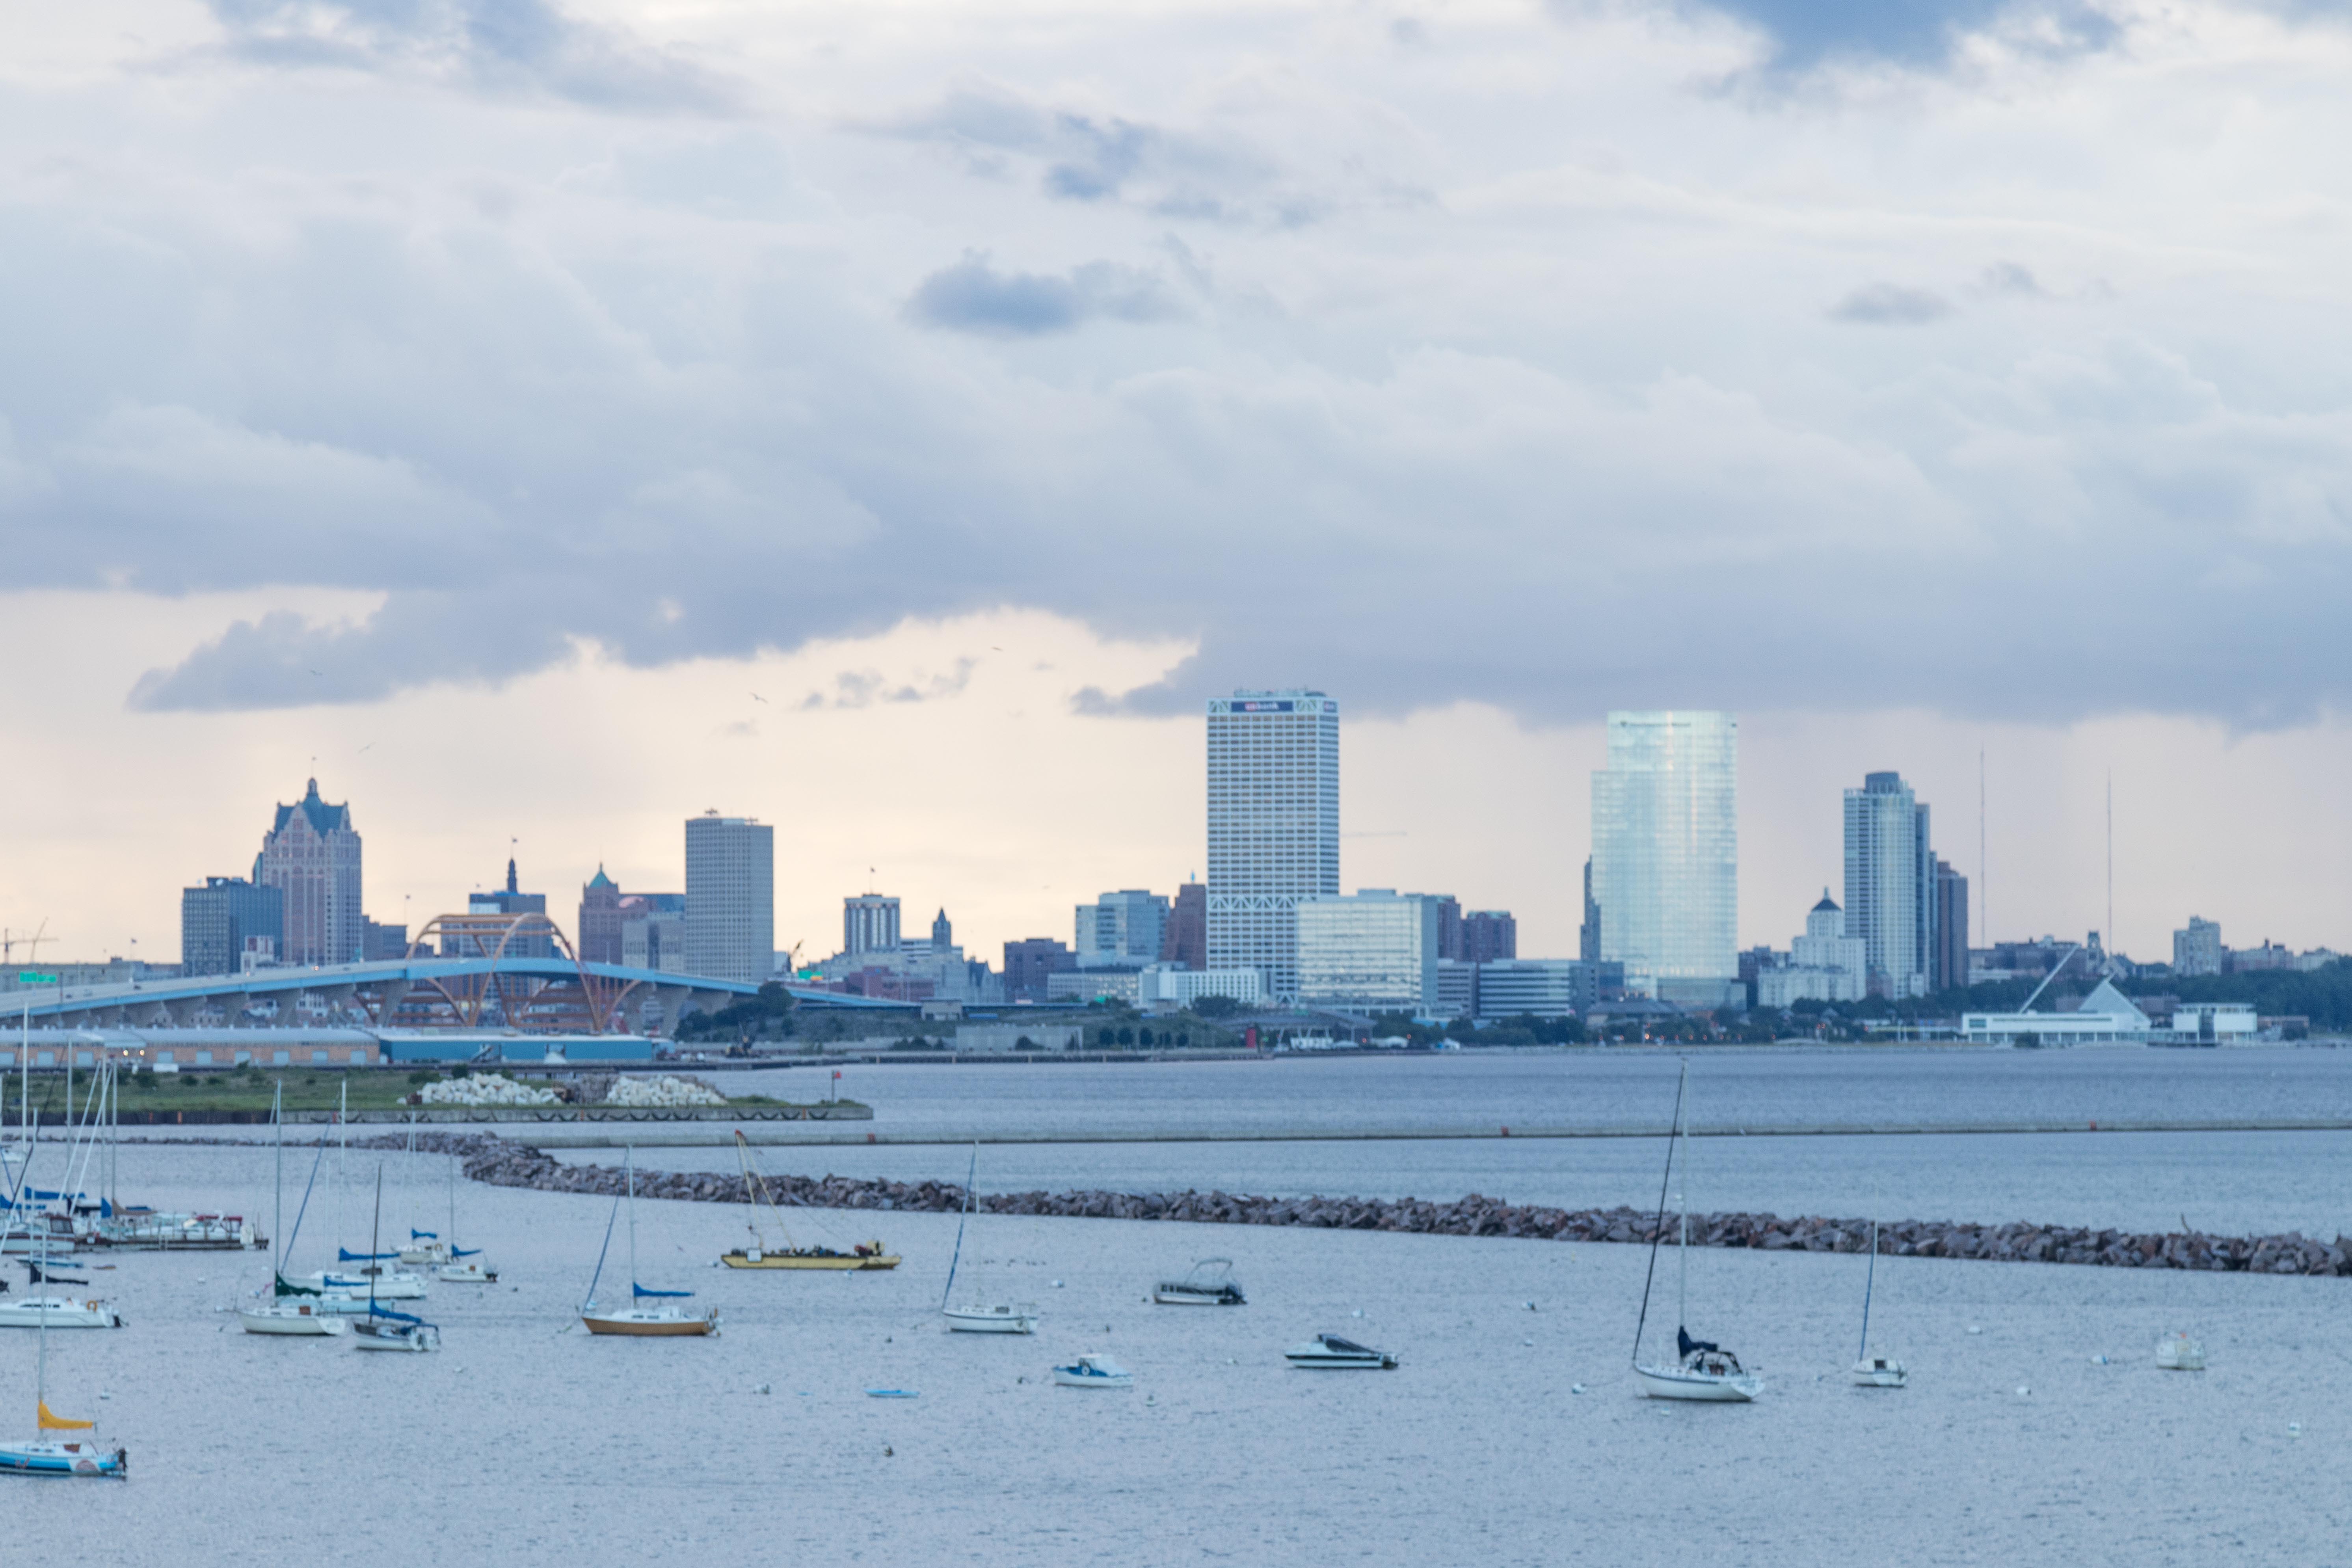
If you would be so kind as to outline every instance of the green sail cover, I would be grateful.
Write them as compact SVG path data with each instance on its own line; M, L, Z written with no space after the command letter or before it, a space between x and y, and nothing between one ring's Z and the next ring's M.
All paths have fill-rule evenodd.
M277 1273L275 1277L276 1285L275 1293L278 1298L299 1296L317 1297L323 1293L318 1289L295 1284L286 1279L282 1273Z

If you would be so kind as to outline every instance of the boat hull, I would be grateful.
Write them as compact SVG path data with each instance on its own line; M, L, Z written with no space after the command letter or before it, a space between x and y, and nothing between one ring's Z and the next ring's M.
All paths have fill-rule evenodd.
M485 1268L473 1263L454 1263L444 1265L435 1269L433 1277L436 1282L453 1284L496 1284L499 1277L495 1268Z
M625 1314L595 1315L583 1313L582 1321L592 1335L625 1337L705 1337L717 1333L718 1324L714 1318L658 1317Z
M28 1301L0 1305L0 1326L35 1330L45 1327L50 1331L119 1328L124 1326L122 1318L100 1302L61 1304L43 1307L38 1298Z
M322 1313L306 1307L276 1309L240 1309L238 1315L244 1332L290 1337L334 1337L346 1333L349 1321L340 1315Z
M123 1449L103 1450L88 1442L68 1442L45 1439L21 1443L0 1444L0 1473L61 1479L127 1479L127 1454Z
M1295 1353L1286 1354L1286 1359L1292 1366L1307 1370L1395 1370L1399 1364L1393 1354L1380 1354L1370 1356L1314 1355Z
M363 1321L352 1325L353 1349L367 1352L420 1353L439 1349L438 1331L430 1325L380 1324Z
M751 1253L738 1249L722 1255L720 1261L728 1268L741 1269L794 1269L844 1271L883 1270L897 1268L902 1260L897 1254L864 1257L838 1255L814 1255L768 1252Z
M1108 1375L1073 1371L1067 1368L1056 1367L1054 1371L1054 1380L1056 1386L1084 1389L1116 1390L1132 1390L1132 1374Z
M1885 1358L1874 1357L1867 1360L1858 1361L1850 1371L1850 1379L1857 1387L1902 1388L1907 1386L1907 1373L1901 1363Z
M1161 1286L1154 1290L1153 1300L1156 1304L1192 1306L1238 1306L1245 1304L1245 1299L1238 1292L1207 1292Z
M945 1309L943 1315L950 1331L961 1332L1024 1335L1034 1334L1037 1320L1034 1311L1016 1309L978 1308Z
M1761 1380L1750 1374L1706 1373L1675 1367L1638 1367L1635 1372L1647 1397L1691 1402L1741 1403L1753 1401L1762 1390Z

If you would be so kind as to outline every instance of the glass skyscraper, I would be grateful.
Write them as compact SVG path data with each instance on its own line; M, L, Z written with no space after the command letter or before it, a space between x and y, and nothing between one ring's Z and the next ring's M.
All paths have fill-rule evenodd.
M1895 997L1918 996L1929 991L1937 957L1937 867L1930 842L1930 813L1896 772L1868 773L1863 788L1845 790L1843 799L1845 913L1848 934L1864 941L1872 991Z
M1736 986L1738 890L1737 720L1733 715L1708 711L1615 711L1607 720L1607 767L1592 775L1591 902L1599 910L1601 960L1624 963L1630 982L1636 973L1653 977L1660 998L1720 1005Z
M1339 714L1337 703L1318 690L1241 690L1207 703L1207 951L1209 969L1257 969L1270 995L1287 1000L1298 995L1297 907L1305 899L1339 893Z

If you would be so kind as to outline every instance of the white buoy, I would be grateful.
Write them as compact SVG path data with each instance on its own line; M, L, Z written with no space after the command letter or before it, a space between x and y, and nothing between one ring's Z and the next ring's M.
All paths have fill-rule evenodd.
M1586 1386L1580 1383L1571 1384L1570 1393L1573 1394L1580 1394L1586 1392Z
M2032 1392L2029 1385L2019 1385L2015 1392L2018 1397L2029 1397Z
M1983 1331L1980 1326L1975 1325L1969 1325L1965 1331L1970 1335L1980 1335Z

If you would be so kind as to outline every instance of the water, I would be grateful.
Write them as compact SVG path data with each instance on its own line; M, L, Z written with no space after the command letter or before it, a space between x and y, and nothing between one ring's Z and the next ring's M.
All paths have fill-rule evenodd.
M362 1563L1159 1564L1190 1560L1404 1564L2326 1562L2341 1555L2352 1441L2340 1321L2352 1282L1882 1258L1873 1339L1912 1366L1909 1390L1858 1391L1841 1381L1859 1324L1862 1258L1694 1252L1689 1326L1739 1351L1769 1384L1753 1407L1674 1407L1636 1398L1627 1366L1647 1254L1637 1247L984 1215L962 1265L977 1289L1045 1310L1035 1340L943 1334L935 1315L956 1220L950 1215L825 1215L831 1235L883 1237L908 1261L890 1275L738 1274L709 1264L741 1231L731 1205L640 1203L640 1277L652 1287L693 1286L727 1318L715 1342L591 1340L572 1319L612 1208L607 1200L459 1185L459 1228L503 1269L496 1289L436 1288L425 1310L446 1331L438 1356L362 1356L343 1342L247 1337L221 1310L266 1276L258 1256L125 1257L92 1288L118 1298L128 1329L51 1338L50 1402L132 1447L129 1485L0 1482L12 1535L110 1563L302 1560ZM2053 1205L2139 1202L2095 1189L2187 1163L2218 1191L2252 1194L2273 1180L2341 1183L2343 1145L2208 1134L2178 1139L2080 1137L1703 1141L1700 1199L1750 1179L1842 1190L1896 1155L1943 1173L1939 1209L1992 1219L2008 1191ZM124 1184L163 1205L268 1212L269 1150L216 1143L127 1150ZM1317 1188L1358 1191L1410 1149L1528 1158L1526 1178L1580 1150L1622 1151L1627 1183L1654 1169L1640 1141L1525 1144L1214 1146L1200 1158L1285 1157ZM1413 1085L1433 1114L1490 1113L1475 1063L1313 1063L1316 1111L1337 1120ZM1054 1069L1026 1091L1073 1126L1116 1116L1222 1113L1171 1069ZM1021 1098L1020 1069L895 1069L853 1086L884 1115L954 1116ZM1207 1255L1231 1255L1252 1303L1240 1310L1153 1308L1143 1300L1152 1278ZM386 1231L440 1227L443 1164L386 1157ZM1320 1330L1398 1351L1395 1373L1293 1373L1280 1351ZM1135 1370L1125 1395L1051 1388L1050 1364L1097 1350ZM984 1151L984 1161L1191 1159L1200 1144ZM1796 1099L1845 1058L1747 1057L1770 1093ZM0 1405L30 1423L31 1337L0 1332ZM814 1151L826 1163L869 1156L902 1174L961 1174L960 1150ZM2328 1093L2342 1058L2278 1053L2290 1094ZM2153 1343L2177 1327L2205 1341L2211 1371L2159 1373ZM1966 1101L1971 1080L1932 1066L1883 1092ZM377 1156L353 1154L343 1227L357 1250ZM2193 1081L2247 1105L2281 1093L2255 1068ZM317 1268L336 1240L322 1194L290 1268ZM2000 1142L2051 1162L2002 1187L1998 1160L1965 1154ZM2163 1074L2116 1090L2055 1071L2080 1097L2164 1097ZM1745 1176L1732 1157L1811 1147ZM867 1400L869 1385L919 1389L915 1401ZM1653 1326L1673 1320L1671 1257ZM677 1165L709 1151L660 1150L644 1163ZM2116 1148L2160 1152L2100 1170ZM1463 1172L1517 1198L1535 1189Z

